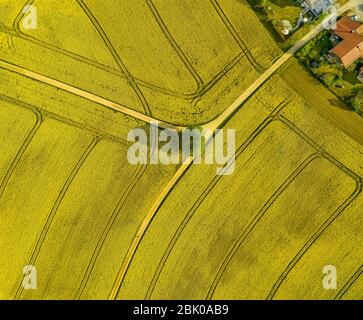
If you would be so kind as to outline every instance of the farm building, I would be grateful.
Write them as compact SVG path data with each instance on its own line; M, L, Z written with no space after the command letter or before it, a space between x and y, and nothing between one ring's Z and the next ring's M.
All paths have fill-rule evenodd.
M340 42L330 51L333 55L337 57L339 61L344 67L348 67L354 63L358 59L363 57L363 26L360 22L353 20L351 17L345 16L337 22L335 29L333 29L334 34L339 38Z

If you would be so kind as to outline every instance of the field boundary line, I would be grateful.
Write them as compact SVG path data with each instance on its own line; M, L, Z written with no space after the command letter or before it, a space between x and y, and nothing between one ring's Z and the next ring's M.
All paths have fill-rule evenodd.
M141 241L151 222L161 206L164 202L168 195L174 188L176 184L190 167L193 161L193 157L189 157L183 162L156 200L139 227L124 259L120 269L115 280L114 284L109 296L109 300L115 300L117 296L123 282L124 278L134 256Z
M334 298L334 300L340 300L349 290L360 277L363 273L363 265L361 265L356 271L345 284L343 287Z
M132 178L130 182L119 199L117 204L109 218L99 238L96 246L92 255L91 259L88 264L87 269L84 274L80 285L75 295L75 299L79 300L81 297L88 283L88 281L92 273L94 267L97 261L98 257L107 238L125 202L129 196L136 186L138 182L146 171L147 167L146 165L141 165L139 169L135 171Z
M57 196L52 208L46 219L46 221L42 229L39 237L33 250L29 260L29 265L34 265L40 252L42 246L58 210L69 188L88 157L94 149L101 139L101 137L95 137L88 146L83 152L68 176L60 192ZM19 300L24 288L21 281L15 294L14 300Z

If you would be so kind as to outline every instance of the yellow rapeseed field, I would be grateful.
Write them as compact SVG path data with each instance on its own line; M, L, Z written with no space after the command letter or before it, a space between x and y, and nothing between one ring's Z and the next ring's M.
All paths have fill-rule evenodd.
M237 135L236 172L230 176L216 177L212 167L196 165L191 167L161 207L139 247L119 292L119 299L288 299L335 298L339 292L326 290L322 286L322 266L332 263L339 269L341 288L356 271L360 270L355 279L359 278L363 249L357 244L362 242L362 215L361 179L362 171L362 146L344 134L322 117L305 101L286 85L279 76L274 76L241 108L227 124L225 128L238 128ZM360 297L360 290L356 289L355 299ZM344 296L347 286L339 295Z
M248 5L234 0L214 1L153 1L149 0L119 1L80 1L35 0L27 3L38 6L39 28L27 30L23 28L22 0L11 1L1 0L0 4L6 8L0 14L1 21L0 54L7 61L83 89L138 111L144 112L157 118L176 124L193 125L206 122L217 116L225 106L231 103L241 90L247 87L264 71L281 52L269 37ZM256 29L246 37L243 32L247 26ZM244 18L239 20L235 15L236 8ZM261 35L256 39L254 33Z
M363 173L363 121L317 81L292 57L272 71L282 53L245 0L66 0L0 0L0 299L362 299L363 217L362 179ZM235 130L235 171L229 175L216 175L216 164L194 164L191 158L180 164L130 164L127 157L131 142L127 139L130 131L136 128L148 130L154 121L179 131L192 127L215 129L215 122L222 128ZM338 271L337 290L327 290L322 286L325 265L334 265ZM37 290L25 289L23 267L36 266ZM26 6L36 8L37 28L28 28ZM235 101L242 102L229 112Z

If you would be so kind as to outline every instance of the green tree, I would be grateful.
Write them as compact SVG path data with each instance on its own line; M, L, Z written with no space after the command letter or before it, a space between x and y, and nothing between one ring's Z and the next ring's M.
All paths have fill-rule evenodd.
M326 73L322 76L322 80L327 87L332 87L335 82L337 78L337 76L335 74L331 73Z
M351 98L349 102L350 106L357 112L359 113L363 113L363 104L361 100L358 96L355 96Z

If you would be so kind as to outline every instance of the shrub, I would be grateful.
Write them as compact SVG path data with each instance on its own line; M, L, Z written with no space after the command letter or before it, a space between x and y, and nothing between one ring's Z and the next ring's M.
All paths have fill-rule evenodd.
M356 95L349 100L349 104L353 109L354 110L359 113L363 113L363 105L362 100L358 97L360 96Z
M322 78L323 83L328 87L334 86L333 85L336 81L337 80L337 76L335 74L331 73L327 73L323 75Z

